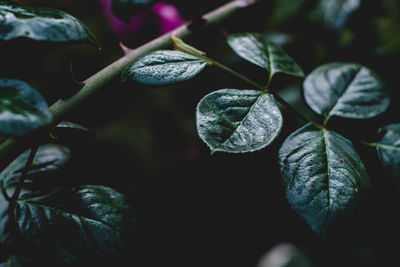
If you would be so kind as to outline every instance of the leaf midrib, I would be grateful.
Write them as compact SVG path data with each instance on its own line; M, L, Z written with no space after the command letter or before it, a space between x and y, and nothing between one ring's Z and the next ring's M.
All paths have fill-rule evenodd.
M352 78L350 82L346 88L341 95L341 96L338 97L334 104L329 111L325 119L324 124L326 124L326 123L333 114L331 114L334 110L337 105L341 102L341 100L345 94L346 94L348 90L354 82L356 78L362 69L362 67L358 67L358 69L357 71Z
M260 93L256 100L254 102L249 109L249 110L246 115L240 122L236 128L236 125L234 126L235 128L232 132L226 139L224 142L217 146L216 147L216 148L212 150L212 153L216 152L221 147L228 141L237 130L243 123L247 118L261 97L262 96L265 94L267 94L261 91L260 92Z

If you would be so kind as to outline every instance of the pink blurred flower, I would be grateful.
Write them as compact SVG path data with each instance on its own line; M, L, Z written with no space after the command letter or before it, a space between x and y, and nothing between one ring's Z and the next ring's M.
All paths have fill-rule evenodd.
M168 32L176 28L185 23L178 11L173 5L164 2L160 2L148 9L138 12L131 17L129 23L126 23L115 17L111 10L111 0L101 0L105 15L109 23L110 28L115 34L118 39L125 45L129 47L134 47L144 43L149 40L156 37L161 34Z

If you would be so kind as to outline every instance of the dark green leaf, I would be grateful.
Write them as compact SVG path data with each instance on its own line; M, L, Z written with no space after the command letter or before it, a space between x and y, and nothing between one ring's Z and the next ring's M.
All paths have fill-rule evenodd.
M260 33L244 33L242 34L233 34L228 37L227 41L231 48L240 56L244 59L267 70L269 72L271 77L276 73L280 72L299 77L303 77L304 74L300 67L296 64L290 56L286 54L283 50L273 43L268 41Z
M206 65L205 61L201 59L179 51L167 50L157 50L159 51L152 52L140 58L125 69L122 75L122 80L124 81L131 80L150 85L163 85L176 83L188 80L192 78L202 71Z
M63 167L67 163L70 158L70 150L66 147L60 145L52 144L47 144L39 147L35 155L33 163L34 163L30 169L27 174L27 179L30 180L40 179L43 173L53 173ZM0 173L0 182L2 187L7 188L12 185L19 181L22 171L26 164L30 151L28 150L23 153L19 156L9 165Z
M23 6L11 1L4 1L0 1L0 40L4 40L6 41L18 38L26 38L38 41L55 42L84 42L96 45L98 44L94 36L84 24L74 17L64 12L48 8Z
M361 197L363 193L367 193L370 189L369 179L365 167L350 141L335 132L318 129L308 124L290 135L283 144L279 152L280 168L288 200L293 209L300 214L316 233L324 235L329 228L345 214L350 211Z
M304 94L305 100L310 107L317 113L324 116L326 122L332 116L359 119L370 118L378 115L384 112L389 106L390 99L382 81L373 71L361 65L356 64L336 63L330 63L318 67L307 76L304 82Z
M222 89L211 93L204 97L199 103L196 110L197 128L200 137L210 148L212 152L220 151L234 153L249 152L261 149L267 146L279 135L282 125L282 115L277 105L273 95L260 91L252 90Z
M111 3L111 8L114 15L123 21L127 23L130 21L130 17L135 14L135 13L144 9L154 4L160 0L112 0Z
M75 123L63 121L58 124L53 130L51 134L54 139L63 139L63 141L66 139L71 139L75 141L79 138L81 138L85 139L89 137L93 137L95 133L91 131L85 127L81 125Z
M89 260L108 258L115 256L122 252L127 242L136 242L127 239L131 235L125 235L138 226L130 208L125 202L124 196L108 187L87 185L68 189L63 189L47 194L32 193L21 195L17 202L16 217L18 230L24 243L39 257L43 257L54 263L67 263L71 266Z
M400 181L400 124L392 124L381 128L379 131L382 136L378 143L376 143L376 147L378 154L380 160L384 166L389 176L394 178Z
M48 125L52 120L52 116L45 101L36 90L32 88L29 84L19 80L9 79L0 79L0 134L15 136L22 136L27 135L40 128Z
M343 28L348 18L353 12L359 8L361 0L319 0L318 6L313 13L312 16L327 26L333 29L338 29Z

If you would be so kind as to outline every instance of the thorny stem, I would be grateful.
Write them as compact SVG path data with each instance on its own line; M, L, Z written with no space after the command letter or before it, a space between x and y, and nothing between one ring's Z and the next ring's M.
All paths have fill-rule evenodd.
M190 23L187 23L169 33L167 33L131 51L121 58L103 69L84 81L85 86L73 96L64 100L59 100L50 107L50 111L53 116L53 124L49 130L85 100L95 92L102 88L111 81L120 75L123 69L143 55L148 52L167 47L171 44L171 36L176 36L180 38L185 38L193 32L189 29ZM233 14L238 10L254 4L259 1L251 0L234 0L204 15L202 18L205 22L203 27L215 25L222 22ZM12 138L6 139L0 146L0 169L2 169L10 163L13 159L27 148L33 139L27 137L22 139Z

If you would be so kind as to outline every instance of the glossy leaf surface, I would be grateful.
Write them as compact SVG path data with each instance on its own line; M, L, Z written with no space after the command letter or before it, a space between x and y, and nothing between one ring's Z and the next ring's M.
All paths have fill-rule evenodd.
M242 58L258 66L267 70L271 76L279 72L299 77L303 77L304 73L294 60L275 44L266 40L261 34L255 33L244 33L240 34L233 34L228 37L227 41L231 48Z
M351 142L337 133L326 130L317 129L312 124L307 124L289 136L283 144L279 152L280 168L288 200L293 209L300 214L316 233L322 235L345 213L350 211L363 192L368 192L370 187L369 179L362 161L356 152Z
M96 39L86 26L76 18L64 12L54 9L38 7L23 6L11 1L4 1L0 1L0 40L8 41L18 38L26 38L38 41L55 42L84 42L97 45Z
M0 79L0 134L15 136L22 136L27 135L34 131L51 123L52 119L52 115L51 115L47 104L40 94L28 84L22 81L13 79Z
M34 159L34 163L31 167L27 174L27 179L29 180L40 179L43 173L53 173L61 168L69 161L70 157L70 150L66 147L60 145L52 144L47 144L39 147L35 155ZM18 182L26 163L29 156L30 150L23 153L19 156L9 165L0 173L0 182L2 187L6 188L10 185Z
M316 9L313 13L314 18L315 17L327 26L333 29L338 29L343 28L347 20L351 14L359 8L361 0L320 0Z
M131 80L150 85L163 85L172 84L188 80L194 77L202 71L206 65L205 61L201 59L179 51L167 50L157 50L159 51L152 52L140 58L125 69L122 75L122 80L124 81Z
M376 143L376 147L378 154L380 160L385 168L388 175L399 180L400 180L400 124L392 124L381 128L379 131L382 136L378 143Z
M68 189L63 189L47 194L33 193L21 195L17 202L18 210L16 214L17 226L24 241L40 257L47 258L49 262L58 263L77 264L88 259L93 259L114 256L122 251L125 245L126 231L136 227L136 221L129 206L125 202L124 196L112 189L107 187L86 185Z
M356 64L336 63L330 63L319 67L312 71L306 78L304 82L304 95L306 103L317 113L324 116L326 121L332 116L336 116L346 118L361 119L374 117L382 113L388 108L390 101L389 96L381 79L371 70L361 65Z
M200 137L210 148L212 153L218 151L234 153L247 152L258 150L263 148L270 144L279 134L282 126L282 115L272 95L255 90L222 89L211 93L204 97L198 104L196 113L197 129Z

